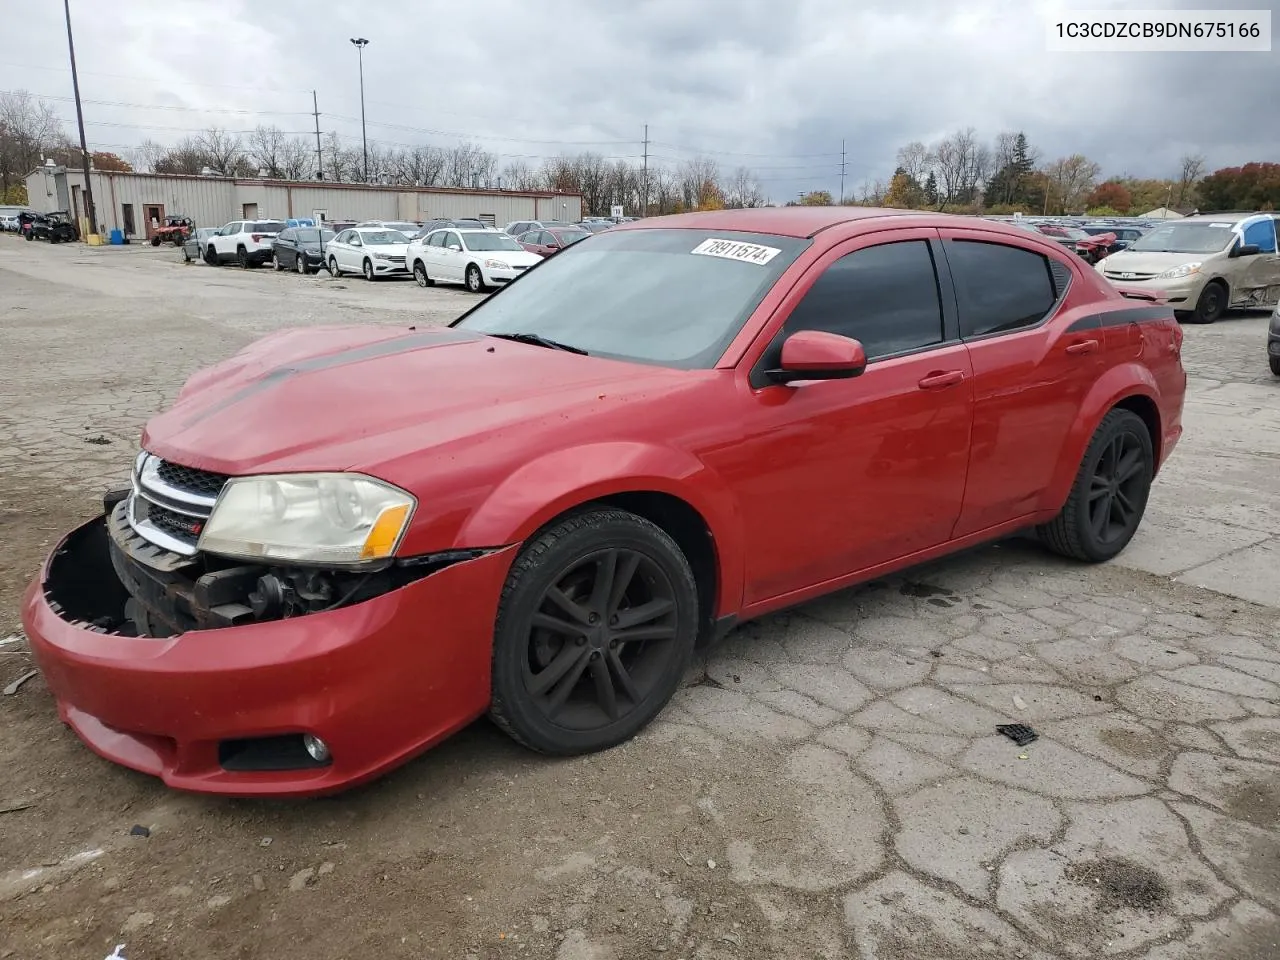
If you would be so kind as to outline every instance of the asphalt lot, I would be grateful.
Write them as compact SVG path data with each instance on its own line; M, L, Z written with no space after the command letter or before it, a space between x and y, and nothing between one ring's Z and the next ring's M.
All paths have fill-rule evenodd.
M1064 562L1020 541L992 546L743 626L699 665L664 716L636 741L597 756L557 762L526 754L484 722L375 785L335 799L306 803L227 801L180 795L92 756L59 722L39 676L0 704L0 957L100 958L124 941L130 960L164 957L381 958L861 958L879 960L1114 957L1148 960L1263 960L1280 954L1280 382L1266 370L1264 315L1233 315L1211 327L1187 327L1184 354L1191 380L1183 440L1154 489L1144 529L1119 561L1096 569ZM476 299L460 290L184 264L174 248L99 249L26 243L0 235L0 457L0 638L18 628L17 597L51 544L127 472L143 420L168 402L186 376L277 327L356 322L416 325L449 321ZM24 674L31 663L21 639L0 646L0 685ZM994 734L995 724L1032 723L1042 738L1024 749Z

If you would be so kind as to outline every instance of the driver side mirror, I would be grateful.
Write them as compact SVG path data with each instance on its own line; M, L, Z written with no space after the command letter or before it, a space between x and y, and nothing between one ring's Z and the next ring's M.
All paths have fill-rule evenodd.
M851 379L863 373L867 364L865 349L858 340L825 331L803 330L790 335L783 343L778 368L767 371L767 376L775 383L784 384L802 380Z
M1229 258L1233 258L1256 255L1260 253L1260 249L1259 245L1253 244L1242 244L1233 249Z

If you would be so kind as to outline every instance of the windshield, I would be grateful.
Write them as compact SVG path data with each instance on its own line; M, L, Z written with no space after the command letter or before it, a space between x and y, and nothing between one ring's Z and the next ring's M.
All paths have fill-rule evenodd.
M1202 254L1222 252L1232 241L1234 224L1223 222L1199 222L1195 223L1172 223L1158 226L1131 244L1126 250L1136 252L1160 252Z
M779 276L809 244L809 240L748 233L673 229L610 231L597 235L590 244L572 248L546 261L472 310L456 326L482 333L535 334L597 355L688 369L710 369ZM754 254L758 260L740 259Z
M359 234L364 244L375 245L407 244L410 239L403 234L394 230L361 230Z
M587 230L555 230L550 232L562 245L567 246L593 235Z
M460 234L467 249L474 251L499 251L499 250L524 252L524 248L513 238L504 233L487 231L483 233L466 233Z

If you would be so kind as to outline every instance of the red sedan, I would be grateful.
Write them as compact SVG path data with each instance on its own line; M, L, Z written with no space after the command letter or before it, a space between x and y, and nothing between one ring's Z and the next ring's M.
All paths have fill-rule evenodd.
M984 220L866 209L802 207L698 213L621 225L546 262L445 328L358 327L280 331L188 381L172 408L147 424L130 487L106 495L103 514L61 540L25 598L22 622L62 717L96 753L185 789L236 795L303 795L339 791L397 766L486 713L520 743L551 755L594 751L625 741L648 723L673 695L696 648L739 622L987 541L1034 529L1049 549L1087 563L1116 557L1138 529L1153 479L1179 439L1185 386L1180 329L1167 305L1135 302L1049 238Z
M527 251L546 257L552 256L574 243L588 238L593 235L586 229L575 228L546 228L527 232L516 238Z

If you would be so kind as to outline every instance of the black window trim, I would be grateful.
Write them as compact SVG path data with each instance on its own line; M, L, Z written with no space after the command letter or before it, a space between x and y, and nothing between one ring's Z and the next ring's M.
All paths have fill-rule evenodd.
M802 283L813 269L821 271L814 277L814 284L824 271L843 258L866 249L897 243L925 241L933 261L936 284L943 323L943 337L942 341L867 359L867 370L882 362L926 353L961 344L958 323L958 312L951 273L942 251L942 243L935 228L928 228L930 236L893 237L894 229L870 235L874 240L839 254L820 269L815 262L796 282L796 286ZM784 319L748 373L748 385L755 390L778 385L766 372L773 367L772 353L786 338L786 321L812 288L812 282ZM862 235L838 244L819 258L819 263L831 252L840 250L855 240L862 240L866 235ZM897 228L914 233L921 228Z
M1038 322L1011 329L994 331L967 337L959 336L958 301L953 281L950 285L952 305L957 317L957 340L966 344L983 342L987 340L1015 335L1042 328L1052 321L1061 310L1068 294L1076 279L1076 266L1063 257L1055 256L1049 252L1018 244L1008 242L1011 238L992 233L982 237L947 237L940 244L943 260L949 281L952 275L947 250L951 244L958 242L990 243L1009 247L1040 255L1049 261L1056 260L1068 269L1069 281L1058 291L1057 279L1053 276L1052 267L1046 264L1051 286L1055 293L1055 299L1048 311Z

